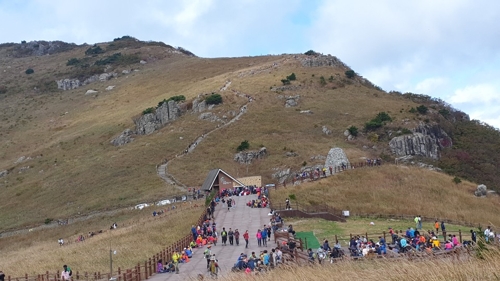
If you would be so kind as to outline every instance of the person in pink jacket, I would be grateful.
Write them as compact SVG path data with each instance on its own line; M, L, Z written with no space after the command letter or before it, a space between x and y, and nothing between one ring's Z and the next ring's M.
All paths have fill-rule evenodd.
M256 234L256 236L259 248L262 244L262 236L261 231L259 228Z

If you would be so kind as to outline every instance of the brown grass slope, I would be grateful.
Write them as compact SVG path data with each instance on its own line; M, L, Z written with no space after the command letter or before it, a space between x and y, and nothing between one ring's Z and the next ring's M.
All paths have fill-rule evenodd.
M132 119L146 109L169 97L182 94L191 99L203 93L217 92L229 79L232 83L227 91L220 92L225 102L212 111L220 117L240 108L248 100L234 93L245 93L256 99L248 105L248 111L239 121L208 136L193 153L172 162L168 170L188 186L200 186L209 169L222 168L237 176L263 175L267 182L275 168L299 169L304 161L308 164L321 163L310 158L319 154L325 155L332 146L343 147L354 162L363 156L372 157L387 151L382 143L377 150L362 150L363 144L368 143L363 135L356 142L346 142L342 133L350 124L360 128L380 111L387 111L394 119L393 126L402 126L401 119L411 117L404 110L416 104L399 96L390 95L345 77L343 68L327 67L303 67L293 55L210 59L191 57L173 53L168 46L135 46L114 50L88 59L96 60L117 52L124 54L136 54L149 63L110 67L119 73L124 69L139 70L105 82L99 82L69 91L37 91L31 87L41 82L72 77L76 70L65 63L71 58L85 58L84 52L90 46L79 46L67 52L47 56L13 59L4 48L0 48L0 57L5 65L11 66L0 79L0 83L7 85L9 92L1 96L0 109L0 170L7 169L11 172L0 183L2 197L5 203L0 206L1 230L41 223L47 218L58 219L99 210L111 209L159 199L179 191L156 176L155 166L166 158L184 150L193 139L216 127L215 123L198 119L197 115L188 113L175 122L148 136L137 137L135 141L122 147L114 147L108 142L124 129L133 127ZM236 164L233 159L236 147L245 139L249 141L252 150L264 145L268 150L268 156L247 166ZM296 90L271 91L270 87L282 85L280 80L294 72L298 79L292 83ZM299 107L285 109L283 96L300 94ZM334 82L320 83L320 76L326 77L335 76ZM99 94L91 96L83 95L88 88L98 90ZM29 156L34 159L14 164L20 156ZM322 134L322 126L326 126L334 133L329 136ZM299 154L289 159L284 153L291 150ZM35 73L30 75L23 74L26 68L33 68ZM117 85L113 91L103 90L110 85ZM299 110L312 110L312 114L301 114ZM110 43L100 43L105 50ZM11 92L12 87L20 90Z

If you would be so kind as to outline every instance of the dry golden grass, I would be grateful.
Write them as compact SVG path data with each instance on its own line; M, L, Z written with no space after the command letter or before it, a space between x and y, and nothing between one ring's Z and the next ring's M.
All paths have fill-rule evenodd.
M350 170L325 179L271 192L272 202L284 202L287 196L294 193L299 204L314 205L323 203L341 210L349 210L354 214L386 214L432 217L484 225L500 225L500 219L498 215L500 211L500 197L493 195L486 198L478 198L473 195L475 184L464 181L458 185L452 182L452 177L442 173L406 166L384 165L379 167Z
M322 266L287 267L274 270L266 274L255 275L250 278L254 280L343 280L347 281L356 280L406 280L409 278L417 280L498 280L498 273L500 269L500 252L496 249L492 249L485 255L484 259L479 259L472 256L459 261L448 258L442 259L435 259L412 261L400 261L396 262L390 259L383 259L367 260L355 262L343 262L332 264L328 263ZM231 273L219 279L228 281L237 280L241 280L243 273Z
M63 264L69 264L75 272L109 272L109 253L110 247L118 253L112 257L115 271L119 266L123 269L130 268L146 260L189 233L191 225L197 221L205 207L194 207L194 204L184 204L177 209L156 217L150 216L155 207L138 210L129 210L120 212L112 217L98 216L90 220L52 229L31 232L26 234L3 238L0 241L1 252L0 263L5 274L14 277L21 277L26 273L31 276L48 271L52 273L60 270ZM80 233L86 236L89 231L98 231L101 228L104 232L82 242L74 242ZM60 247L56 241L61 237L65 239L67 245ZM116 221L119 227L115 230L110 231L109 226Z

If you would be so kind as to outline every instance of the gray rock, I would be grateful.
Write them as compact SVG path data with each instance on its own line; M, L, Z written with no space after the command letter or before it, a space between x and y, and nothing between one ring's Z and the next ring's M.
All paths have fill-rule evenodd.
M2 178L8 175L8 171L7 170L3 170L1 171L0 172L0 178Z
M147 64L147 62L143 60L140 60L140 64Z
M331 167L338 167L343 165L341 164L345 164L348 168L350 165L350 163L344 151L340 148L336 147L337 148L331 148L327 156L324 167L328 168Z
M310 110L301 110L300 113L303 114L312 114L314 113Z
M114 89L115 88L114 84L112 87L111 85L107 87L106 88L105 90L109 91Z
M16 160L14 164L17 164L23 162L26 158L26 156L22 156L17 159L19 160Z
M318 155L310 157L310 159L311 161L316 160L326 160L327 157L323 155Z
M295 157L299 155L295 152L288 151L290 152L286 152L285 155L285 156L290 157Z
M474 192L475 196L480 197L486 196L487 194L487 189L486 185L482 184L480 185L478 185L476 191Z
M135 139L131 137L133 136L133 134L132 130L128 129L126 129L117 137L115 139L111 140L111 144L112 144L115 146L121 146L131 142Z
M130 72L130 70L122 70L122 74L129 74Z
M289 168L282 170L278 170L277 172L272 174L272 176L273 178L278 180L279 183L283 183L290 175L290 168Z
M441 148L450 147L452 143L451 139L439 126L421 125L414 129L413 134L395 137L388 143L393 154L400 156L413 155L426 157L439 160Z
M322 132L327 135L331 135L332 132L325 126L322 126Z
M86 91L85 95L89 95L98 93L98 91L90 89Z
M207 106L205 100L203 100L199 101L201 100L197 98L193 100L193 104L192 111L194 113L202 112L206 110Z
M260 159L264 158L267 154L267 149L263 146L260 150L256 151L243 151L235 154L234 157L234 161L238 162L241 164L250 164L256 159Z
M351 141L355 139L355 137L349 134L347 138L348 141Z
M301 62L302 66L307 67L338 67L348 69L350 68L336 57L334 56L317 55L319 56L298 56L297 59Z
M180 117L183 112L176 102L171 100L167 103L163 103L160 107L156 108L154 113L145 114L135 119L134 122L136 127L134 132L139 135L148 135L161 128L167 124L176 120Z
M298 105L298 101L300 97L300 95L295 95L297 96L287 96L285 100L285 107L294 107Z
M344 136L347 137L351 134L350 133L349 130L345 130L344 132Z
M59 80L56 80L56 81L58 88L58 89L65 90L70 90L75 89L81 86L81 84L80 80L76 79L63 79Z

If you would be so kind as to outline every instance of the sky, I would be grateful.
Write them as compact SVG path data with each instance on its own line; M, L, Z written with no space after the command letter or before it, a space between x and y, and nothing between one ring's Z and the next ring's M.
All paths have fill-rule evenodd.
M180 46L201 57L228 57L291 53L303 53L309 50L336 56L358 73L387 91L413 92L443 99L454 107L468 113L471 117L500 129L500 0L379 0L375 1L367 0L286 0L265 1L249 0L201 0L179 1L145 0L138 1L122 0L0 0L0 43L39 40L60 40L79 44L105 42L127 34L143 41L160 41L173 46Z

